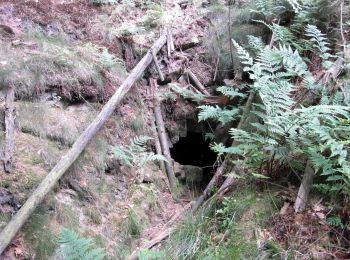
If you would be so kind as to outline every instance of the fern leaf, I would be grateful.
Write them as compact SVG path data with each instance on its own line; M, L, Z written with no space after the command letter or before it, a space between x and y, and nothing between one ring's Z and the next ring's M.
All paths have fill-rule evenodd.
M58 242L60 245L58 252L61 257L66 260L84 260L88 259L101 260L105 257L105 253L103 249L99 248L94 248L93 242L89 239L81 238L78 234L73 231L66 229L62 229Z
M216 90L220 92L224 95L231 99L236 98L234 97L239 97L243 98L247 96L246 95L237 91L237 90L231 87L221 86L222 87L218 87Z
M239 110L234 108L230 109L223 109L218 106L214 106L204 105L203 106L199 106L200 111L198 115L199 122L204 121L210 119L218 120L223 125L228 123L234 120L236 115L238 114Z
M328 46L329 44L326 37L325 36L316 26L312 25L307 25L306 31L306 35L310 37L311 38L310 40L314 43L313 46L319 50L321 58L325 61L326 61L333 56L329 53L330 49Z
M190 99L196 102L199 102L203 100L205 96L205 95L198 93L196 93L191 90L183 88L175 84L169 84L170 89L174 92L182 96L187 99Z
M149 141L153 139L154 138L152 138L148 136L141 136L143 135L135 137L132 141L131 144L135 146L144 147L147 143Z
M233 39L232 38L232 42L236 49L237 49L237 53L238 55L241 60L242 64L246 65L247 66L243 69L248 72L253 65L253 58L251 58L248 52Z

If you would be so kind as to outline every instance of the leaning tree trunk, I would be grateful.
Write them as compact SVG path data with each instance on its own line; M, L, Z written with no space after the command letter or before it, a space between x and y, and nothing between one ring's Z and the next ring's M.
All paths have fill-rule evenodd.
M164 162L168 178L171 191L173 192L175 187L176 187L176 179L172 165L172 160L168 143L168 139L167 137L163 119L159 102L157 98L155 98L154 101L154 112L158 134L162 150L163 153L167 161Z
M15 114L15 105L14 107L15 91L13 85L9 85L9 86L6 93L5 108L5 135L4 156L3 161L4 167L4 171L7 173L11 173L13 168L13 159L15 147L15 140L14 142L15 134L15 126L14 122Z
M101 128L114 111L117 106L125 95L130 89L135 82L139 79L145 70L151 63L153 59L151 51L152 49L156 54L166 42L166 35L163 34L154 44L152 47L132 71L127 78L103 108L99 114L80 136L73 145L66 155L64 155L56 165L35 190L22 207L5 227L0 234L0 255L4 251L19 230L48 193L51 191L58 181L79 156L88 144L89 142Z
M294 207L296 213L298 213L304 211L306 207L309 198L309 194L312 187L313 181L315 175L315 171L314 170L311 166L309 160L306 165L306 166L303 178L298 193Z

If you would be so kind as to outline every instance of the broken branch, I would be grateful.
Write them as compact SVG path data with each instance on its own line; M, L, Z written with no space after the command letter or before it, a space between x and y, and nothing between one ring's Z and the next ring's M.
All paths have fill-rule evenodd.
M210 96L210 94L207 90L202 84L196 76L191 70L187 69L185 73L188 77L202 93L206 95Z

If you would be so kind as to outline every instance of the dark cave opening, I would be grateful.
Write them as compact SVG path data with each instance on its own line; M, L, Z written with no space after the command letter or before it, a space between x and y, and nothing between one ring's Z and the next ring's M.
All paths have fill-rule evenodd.
M170 150L172 158L177 162L182 165L191 165L201 167L203 171L203 179L201 183L201 186L205 187L209 182L213 176L215 169L214 165L218 155L209 148L209 141L205 141L201 133L191 132L187 132L187 136L180 139Z

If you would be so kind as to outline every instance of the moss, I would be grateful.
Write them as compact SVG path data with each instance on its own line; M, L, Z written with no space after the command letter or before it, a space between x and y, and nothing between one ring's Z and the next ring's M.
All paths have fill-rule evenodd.
M73 230L78 231L79 225L80 227L79 221L78 214L71 206L60 203L58 203L56 207L56 218L59 224Z
M35 211L23 229L26 246L28 247L30 252L34 259L43 260L49 259L53 254L55 250L56 246L56 237L50 229L49 224L49 219L51 218L51 214L47 213L43 208L39 208L39 209Z
M1 175L0 186L5 188L13 194L14 194L16 198L20 200L20 202L24 202L31 192L39 185L43 178L40 174L40 169L36 167L28 167L25 172L23 168L17 170L14 174L8 175Z
M10 221L11 217L11 216L8 212L7 214L2 212L0 212L0 227L1 229Z
M87 215L92 222L93 223L97 225L103 224L102 223L102 218L101 214L97 208L98 207L92 206L85 208L84 211L85 215Z

